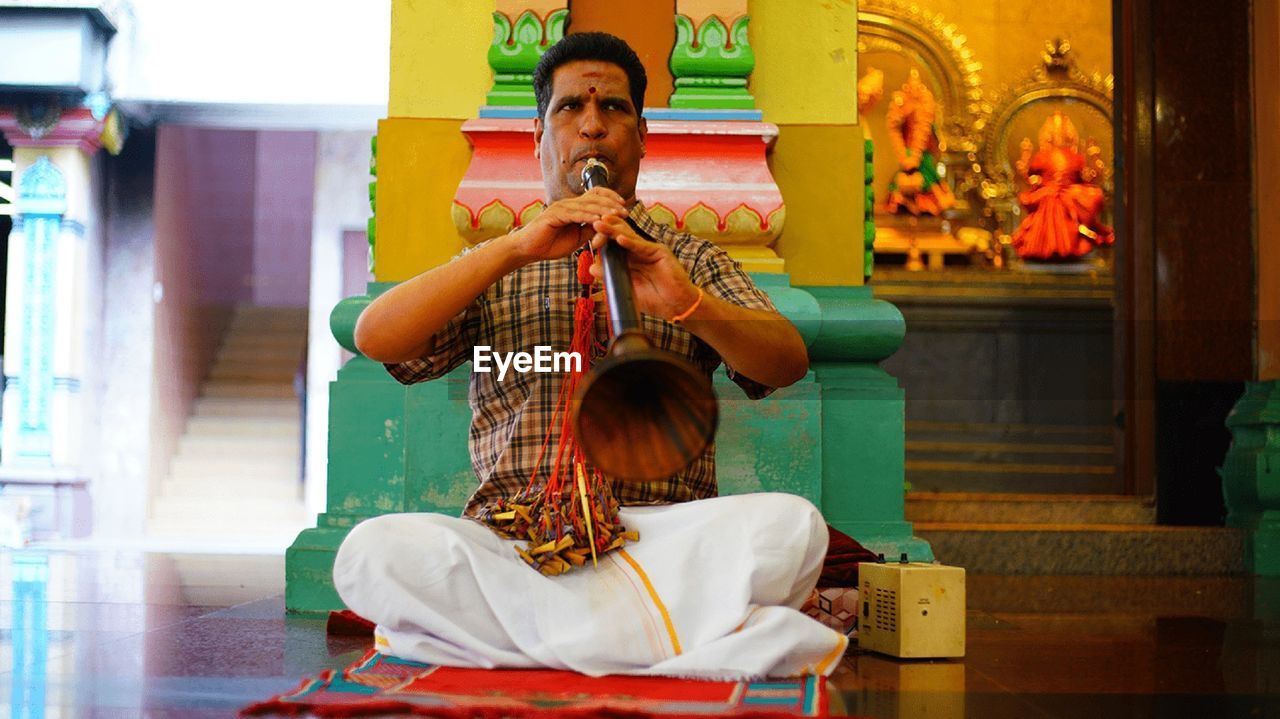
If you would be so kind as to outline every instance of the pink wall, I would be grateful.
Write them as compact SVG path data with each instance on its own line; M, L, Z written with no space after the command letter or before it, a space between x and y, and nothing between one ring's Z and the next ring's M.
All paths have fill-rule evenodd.
M196 264L190 267L199 286L202 300L214 304L230 305L253 302L254 230L256 132L183 128L186 162L180 168L192 184L192 194L182 208L191 221L189 240L194 243Z
M308 306L310 280L310 259L317 134L310 132L262 132L257 133L254 203L253 208L253 302L258 305L300 307Z
M234 193L224 192L212 181L219 173L207 176L200 174L215 146L203 130L178 126L161 126L157 130L154 204L155 304L153 364L151 471L152 485L165 475L228 317L226 305L208 301L202 295L210 284L206 278L232 276L233 253L227 253L227 262L210 264L212 233L210 225L234 229L234 214L223 208L213 208L214 201L234 198ZM234 287L214 287L216 296L229 296ZM224 170L233 167L232 163L223 163Z

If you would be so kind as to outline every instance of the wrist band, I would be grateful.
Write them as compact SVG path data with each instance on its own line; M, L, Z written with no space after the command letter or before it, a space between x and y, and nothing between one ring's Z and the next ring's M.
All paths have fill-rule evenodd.
M698 296L691 306L671 319L672 323L677 324L681 323L695 312L700 305L705 295L702 289L699 287L697 288Z

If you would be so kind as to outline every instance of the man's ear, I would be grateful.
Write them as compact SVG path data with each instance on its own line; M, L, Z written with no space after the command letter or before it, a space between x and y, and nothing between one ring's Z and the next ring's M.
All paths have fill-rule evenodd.
M646 153L645 146L647 135L647 119L642 116L639 120L638 125L638 131L640 139L640 153L641 157L644 157Z
M534 143L534 157L540 160L540 145L543 134L544 127L541 118L534 117L534 131L533 135Z

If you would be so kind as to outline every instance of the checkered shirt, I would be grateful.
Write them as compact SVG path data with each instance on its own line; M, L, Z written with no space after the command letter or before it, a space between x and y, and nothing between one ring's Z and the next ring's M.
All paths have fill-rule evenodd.
M532 263L498 280L436 334L434 352L430 356L385 366L393 377L406 385L441 377L472 358L474 346L489 346L493 353L532 352L535 345L551 346L554 352L568 351L572 335L574 302L581 292L575 270L581 249L569 257ZM554 412L565 375L558 373L517 372L510 368L501 382L495 366L490 373L471 373L468 398L473 414L469 437L470 460L480 483L463 512L474 518L497 499L512 497L529 483ZM776 311L770 300L724 250L710 242L659 223L637 201L629 215L650 238L669 246L692 280L708 294L743 307ZM685 470L669 479L650 483L613 482L613 492L622 504L666 504L716 496L714 443ZM642 315L643 328L654 345L683 357L710 376L722 358L708 345L682 327L659 318ZM768 395L774 390L727 369L729 376L754 400ZM598 303L595 331L599 345L607 346L609 334L602 302ZM550 461L545 458L540 477L550 471ZM551 437L550 449L557 447L558 436ZM596 349L592 362L602 353Z

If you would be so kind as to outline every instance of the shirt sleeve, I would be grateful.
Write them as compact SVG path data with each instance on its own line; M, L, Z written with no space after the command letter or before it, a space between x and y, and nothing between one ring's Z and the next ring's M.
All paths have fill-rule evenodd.
M690 279L705 292L720 299L746 308L777 312L776 308L766 294L758 288L738 262L731 257L724 249L708 242L705 250L700 253L690 274ZM777 388L760 383L737 372L729 363L724 363L729 378L737 384L750 399L760 399L773 393Z
M462 311L449 320L445 326L434 335L435 340L433 350L430 355L397 363L383 363L389 374L400 383L408 385L440 378L452 371L471 358L470 354L474 345L480 318L479 304L484 296L483 292ZM484 244L473 247L464 248L451 262Z
M427 356L398 363L385 363L384 365L391 376L399 382L406 385L436 379L447 374L469 359L474 343L474 334L478 313L474 302L454 317L434 336L435 340L433 351Z

